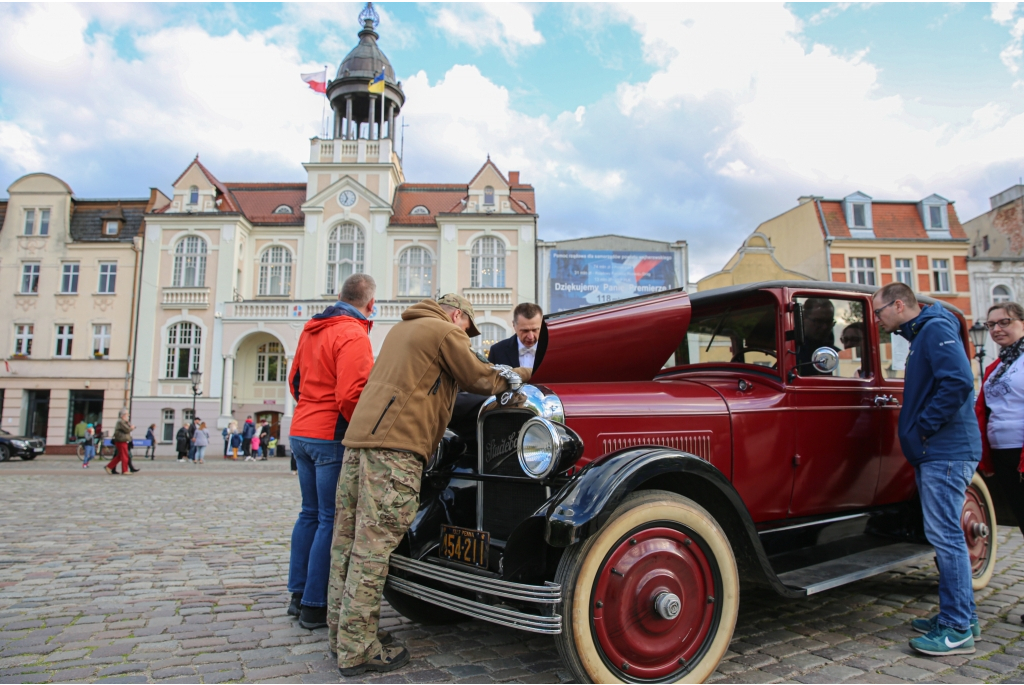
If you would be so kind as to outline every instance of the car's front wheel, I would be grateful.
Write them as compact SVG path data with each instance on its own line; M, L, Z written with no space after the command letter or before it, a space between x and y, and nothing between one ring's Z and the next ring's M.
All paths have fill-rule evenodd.
M0 462L5 462L9 460L11 455L10 449L8 445L4 444L0 444Z
M735 626L739 603L739 584L735 558L724 531L707 511L691 500L666 491L634 492L618 507L603 527L586 541L566 549L555 576L562 589L563 632L556 636L556 648L577 679L583 682L704 682L714 671L728 648Z
M961 528L963 529L972 567L972 583L974 591L985 588L991 580L995 567L997 547L996 515L990 492L980 474L975 473L966 493L965 501L961 515Z

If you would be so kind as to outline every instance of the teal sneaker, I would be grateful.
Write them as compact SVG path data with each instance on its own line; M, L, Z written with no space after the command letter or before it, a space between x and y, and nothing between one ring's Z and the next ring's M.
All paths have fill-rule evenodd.
M914 619L911 623L911 626L915 631L926 634L935 630L938 626L938 614L929 618ZM981 636L981 632L980 625L977 619L972 618L970 624L970 630L975 640Z
M963 654L972 654L976 652L973 635L970 630L960 632L953 629L940 626L927 634L910 640L910 646L917 651L927 655L940 656Z

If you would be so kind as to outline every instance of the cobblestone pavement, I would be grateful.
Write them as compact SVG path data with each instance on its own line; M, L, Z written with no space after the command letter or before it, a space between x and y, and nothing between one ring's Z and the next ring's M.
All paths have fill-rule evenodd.
M340 680L327 650L326 630L306 631L285 614L289 533L297 509L298 487L286 460L228 463L213 460L201 467L161 460L139 463L144 472L127 478L106 476L99 464L85 472L73 458L45 457L35 462L0 463L0 682L226 682L231 681L336 682ZM1004 527L999 530L1000 558L992 584L977 596L984 634L973 657L919 658L908 649L910 619L932 613L937 604L935 567L907 568L796 602L746 594L731 650L712 679L721 682L1024 682L1024 628L1019 621L1024 608L1024 543L1018 530ZM412 663L376 682L558 682L570 679L558 660L553 640L473 621L455 626L425 627L410 624L385 606L382 622L412 651Z

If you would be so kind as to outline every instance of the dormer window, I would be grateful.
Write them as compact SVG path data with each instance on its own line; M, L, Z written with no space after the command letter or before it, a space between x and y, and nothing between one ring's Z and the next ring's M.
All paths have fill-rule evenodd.
M410 215L429 215L430 213L426 207L422 205L418 205L410 211Z
M104 235L109 236L115 236L119 233L120 227L120 222L115 219L109 219L104 221L104 226L103 231Z
M189 204L196 205L199 201L199 189L195 186L191 186L189 192Z
M853 226L859 228L866 228L866 206L862 203L856 203L852 205L853 215Z
M948 200L934 193L920 202L920 215L925 229L931 238L949 238Z
M857 192L843 199L843 205L846 221L852 237L859 238L873 238L872 204L872 198L861 192Z
M484 205L494 205L494 188L490 186L486 186L484 190Z
M291 207L287 205L279 205L273 212L273 214L293 214L293 211Z

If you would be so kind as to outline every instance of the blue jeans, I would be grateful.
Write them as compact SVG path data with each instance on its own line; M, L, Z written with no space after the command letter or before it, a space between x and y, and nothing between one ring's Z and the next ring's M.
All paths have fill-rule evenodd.
M927 540L935 549L939 578L939 624L962 632L969 629L970 620L977 617L972 586L972 570L964 533L960 525L960 517L964 505L966 492L977 466L977 461L931 461L922 463L915 467L915 475L922 505L924 527Z
M302 500L300 513L292 531L288 589L292 593L302 593L302 604L312 607L326 607L330 565L330 553L334 528L336 490L343 459L344 449L341 441L330 441L290 436L290 444L298 468L298 477Z
M88 464L96 455L96 451L95 446L91 445L85 445L83 448L84 452L84 456L83 463Z

